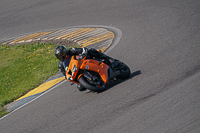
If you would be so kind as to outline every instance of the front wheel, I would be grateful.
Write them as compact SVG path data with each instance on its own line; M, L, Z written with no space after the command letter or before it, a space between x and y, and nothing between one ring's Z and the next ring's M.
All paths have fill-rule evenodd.
M85 88L89 89L90 91L101 92L107 89L106 88L106 87L104 83L102 81L100 85L96 85L90 84L82 75L79 79L79 83Z

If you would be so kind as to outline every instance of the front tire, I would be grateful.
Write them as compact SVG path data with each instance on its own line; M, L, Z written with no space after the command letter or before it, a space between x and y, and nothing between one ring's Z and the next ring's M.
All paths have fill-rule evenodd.
M102 84L98 86L91 84L82 76L79 78L79 83L85 88L86 88L91 91L97 92L101 92L107 89L106 88L106 87L104 83L102 83Z

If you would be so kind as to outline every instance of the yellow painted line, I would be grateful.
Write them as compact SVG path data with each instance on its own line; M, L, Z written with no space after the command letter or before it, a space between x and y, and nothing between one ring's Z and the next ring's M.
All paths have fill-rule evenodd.
M64 37L64 39L73 39L74 38L82 35L97 29L99 28L85 28L85 29L75 34L73 34L69 36Z
M32 90L25 95L14 101L17 101L24 98L37 94L43 92L47 90L58 83L65 79L65 77L61 77L56 79L55 79L44 83L39 86L36 88Z
M104 48L100 49L103 53L108 47L102 47Z
M114 37L114 33L112 32L109 32L102 34L98 36L95 36L86 40L80 41L78 42L81 44L83 44L87 42L90 42L94 40L98 40L99 39L110 35Z
M74 31L63 35L56 38L57 39L71 39L76 37L87 33L94 30L99 29L97 28L81 28L79 29Z
M36 33L33 33L33 34L20 38L9 43L9 44L13 43L17 43L18 42L26 39L32 36L35 36Z
M85 28L81 28L77 30L71 32L58 37L55 39L61 39L65 37L69 36L73 34L75 34L83 30Z
M85 39L82 43L82 41L78 43L83 47L86 47L90 45L92 45L96 43L98 43L105 40L112 38L114 38L114 33L108 33L110 34L106 34L102 36L93 37L93 38L86 40Z
M22 41L26 41L31 39L35 39L45 35L53 32L54 31L47 31L49 32L44 32L34 33L26 36L13 41L8 44L15 43Z

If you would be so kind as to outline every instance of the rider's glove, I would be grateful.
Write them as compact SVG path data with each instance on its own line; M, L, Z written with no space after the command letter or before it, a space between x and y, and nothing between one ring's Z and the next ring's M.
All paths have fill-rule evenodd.
M83 51L80 55L79 53L79 58L80 60L84 58L86 55L87 57L88 51L88 49L87 48L83 48Z
M88 50L85 46L83 49L82 55L83 54L87 55L88 51Z

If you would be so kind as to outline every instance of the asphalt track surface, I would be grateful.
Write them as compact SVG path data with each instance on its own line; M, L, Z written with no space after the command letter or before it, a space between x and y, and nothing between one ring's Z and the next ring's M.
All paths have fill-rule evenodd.
M129 132L138 133L162 133L166 132L171 133L199 133L200 131L200 68L200 2L199 0L178 0L174 1L166 0L105 0L97 1L91 0L83 1L79 0L73 1L59 0L55 1L51 0L33 0L25 0L15 1L7 0L0 3L0 39L26 33L58 28L85 25L103 25L116 27L122 31L122 36L119 43L107 54L122 61L130 66L132 73L129 79L115 84L102 93L79 92L75 86L70 86L67 82L63 82L44 95L9 115L0 121L0 132L4 133L23 132L21 133L47 132L90 133L90 132L101 133L125 133ZM142 74L136 73L141 70Z

